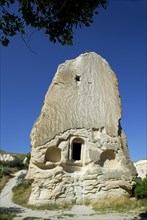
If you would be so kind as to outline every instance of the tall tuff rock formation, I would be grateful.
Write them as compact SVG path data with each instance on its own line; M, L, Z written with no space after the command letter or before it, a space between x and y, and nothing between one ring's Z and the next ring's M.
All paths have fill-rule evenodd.
M96 53L92 52L83 54L73 60L67 61L59 66L45 97L44 103L39 117L35 123L31 133L31 144L32 146L31 161L27 178L32 180L32 192L29 201L30 204L35 204L50 203L54 202L59 203L65 201L80 204L87 200L95 200L107 197L117 197L130 193L132 188L132 179L136 173L135 169L129 158L128 150L125 135L120 125L121 113L121 106L117 78L107 62Z

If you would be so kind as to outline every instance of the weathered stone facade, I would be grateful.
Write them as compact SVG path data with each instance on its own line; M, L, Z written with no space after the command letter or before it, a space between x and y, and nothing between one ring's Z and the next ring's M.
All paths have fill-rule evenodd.
M135 169L129 158L128 150L125 135L120 125L121 113L121 106L117 78L107 62L101 57L94 52L81 54L78 58L66 62L58 67L58 69L46 95L44 103L40 115L33 128L31 134L32 155L27 178L33 180L32 187L32 192L29 201L30 204L42 204L55 202L59 203L64 201L69 202L73 202L80 205L88 200L95 200L107 197L116 197L130 193L132 188L132 179L136 174Z

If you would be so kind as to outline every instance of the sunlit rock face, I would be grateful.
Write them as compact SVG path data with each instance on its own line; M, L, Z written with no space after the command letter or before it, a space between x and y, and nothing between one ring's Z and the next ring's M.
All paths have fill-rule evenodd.
M143 160L139 160L135 162L134 163L135 168L136 166L136 172L137 170L138 177L143 178L141 179L147 178L147 159Z
M32 148L31 161L27 178L32 180L32 192L29 201L30 204L60 203L65 201L78 204L82 204L88 200L97 200L102 198L117 197L130 194L133 185L132 178L136 175L136 171L130 160L125 135L120 125L121 113L121 106L117 80L116 76L105 59L93 52L80 55L76 59L67 61L59 66L45 97L44 103L40 115L34 125L31 134L31 142Z
M9 154L0 154L0 162L9 162L14 160L14 157Z

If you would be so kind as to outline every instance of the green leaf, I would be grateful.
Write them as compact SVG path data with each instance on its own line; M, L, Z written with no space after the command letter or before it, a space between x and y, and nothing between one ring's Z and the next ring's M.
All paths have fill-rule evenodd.
M3 46L8 46L8 45L10 41L9 40L5 38L4 40L1 40Z

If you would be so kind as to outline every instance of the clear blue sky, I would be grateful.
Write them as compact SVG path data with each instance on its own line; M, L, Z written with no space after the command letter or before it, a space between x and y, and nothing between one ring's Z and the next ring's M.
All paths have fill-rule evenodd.
M118 77L120 94L122 103L122 118L121 123L127 137L128 144L131 160L135 160L147 158L146 151L146 72L147 55L146 52L146 32L147 25L146 21L147 15L147 9L146 0L110 0L107 10L100 10L100 14L94 17L94 23L90 28L86 28L75 30L74 42L74 46L63 46L58 44L53 44L49 42L47 37L42 32L33 34L30 40L29 45L35 53L31 52L24 43L19 35L13 38L8 48L1 47L1 124L1 148L6 151L11 152L30 152L30 132L34 123L40 112L44 99L45 95L58 66L66 60L73 59L87 50L94 51L106 59ZM32 33L30 29L28 36Z

